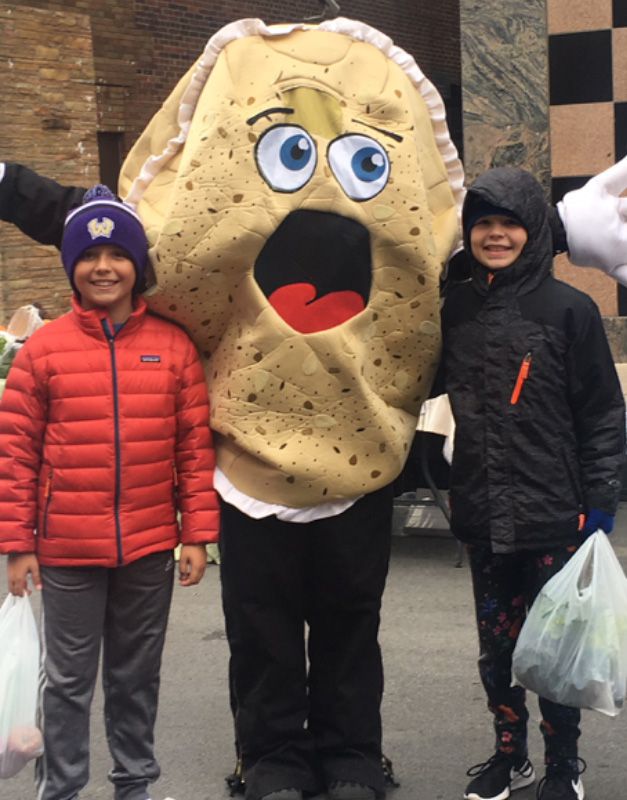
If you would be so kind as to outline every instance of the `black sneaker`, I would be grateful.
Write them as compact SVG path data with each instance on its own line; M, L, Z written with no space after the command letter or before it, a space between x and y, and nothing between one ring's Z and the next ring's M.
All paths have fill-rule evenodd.
M506 800L510 795L512 791L526 787L535 781L535 774L534 769L530 761L526 758L520 765L515 765L511 757L497 751L488 761L475 765L466 772L473 779L468 785L464 794L464 800Z
M583 800L585 793L583 784L579 776L586 770L586 762L578 757L576 768L561 764L548 764L545 777L540 781L537 791L537 800Z

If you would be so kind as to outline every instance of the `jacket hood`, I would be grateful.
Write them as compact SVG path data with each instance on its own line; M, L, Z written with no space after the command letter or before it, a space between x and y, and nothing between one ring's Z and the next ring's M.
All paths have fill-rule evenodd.
M508 210L521 221L528 233L528 239L519 258L509 267L495 272L499 285L514 285L517 292L526 293L533 289L552 272L553 250L548 206L542 187L530 173L523 170L507 167L499 167L487 171L472 184L465 199L462 214L464 229L464 246L470 258L473 284L480 290L487 291L489 271L472 256L468 234L465 230L466 222L472 215L476 204L482 201Z

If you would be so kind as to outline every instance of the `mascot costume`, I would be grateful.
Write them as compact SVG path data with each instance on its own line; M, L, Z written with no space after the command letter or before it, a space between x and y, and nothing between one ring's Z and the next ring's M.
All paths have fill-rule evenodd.
M222 498L221 569L235 722L248 800L295 800L325 790L331 800L371 800L384 794L380 713L383 679L378 637L380 605L388 567L393 482L403 468L415 431L418 412L431 387L440 349L439 315L441 274L458 242L464 173L447 130L443 101L411 57L380 32L360 22L339 18L314 25L267 26L259 20L240 20L220 30L147 127L127 157L120 179L120 194L138 210L147 231L154 275L145 296L153 310L186 326L205 360L218 458L216 486ZM82 196L17 165L7 165L0 189L0 215L40 241L59 243L65 213ZM617 185L624 176L605 186L618 244L624 244ZM600 254L597 266L614 269L626 260L622 249ZM596 249L586 250L587 264L594 263Z

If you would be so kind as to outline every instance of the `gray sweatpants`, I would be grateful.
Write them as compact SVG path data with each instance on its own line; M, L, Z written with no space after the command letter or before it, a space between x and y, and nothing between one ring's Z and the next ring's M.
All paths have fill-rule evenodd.
M159 777L160 770L153 751L153 733L157 710L160 667L173 585L174 565L172 553L168 551L148 556L119 568L59 567L42 567L42 613L43 671L40 704L40 722L43 732L45 752L36 765L37 800L75 800L89 779L89 727L90 709L97 673L101 640L103 647L102 670L107 741L114 764L108 776L114 785L114 800L148 800L148 785Z

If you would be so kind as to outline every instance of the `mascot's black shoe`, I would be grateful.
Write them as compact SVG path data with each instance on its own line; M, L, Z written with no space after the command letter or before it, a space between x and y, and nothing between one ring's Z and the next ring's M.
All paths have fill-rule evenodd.
M376 800L376 793L371 787L352 782L336 781L331 784L328 788L328 796L329 800Z

